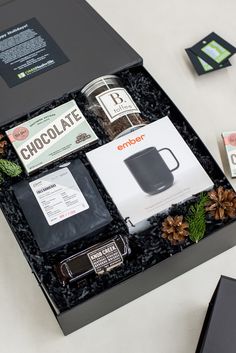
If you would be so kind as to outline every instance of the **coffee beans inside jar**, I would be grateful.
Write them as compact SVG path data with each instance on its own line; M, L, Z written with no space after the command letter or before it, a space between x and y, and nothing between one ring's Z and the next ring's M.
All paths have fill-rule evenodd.
M123 86L119 78L114 75L99 77L85 86L82 91L86 98L89 105L89 109L97 116L99 122L111 140L120 137L145 125L146 123L145 119L141 115L139 109L128 92Z

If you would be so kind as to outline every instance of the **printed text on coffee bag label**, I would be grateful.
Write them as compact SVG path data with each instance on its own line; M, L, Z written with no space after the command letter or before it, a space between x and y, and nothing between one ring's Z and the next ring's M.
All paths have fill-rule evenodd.
M29 184L50 227L51 226L68 218L86 210L89 206L85 198L76 182L68 168L62 168L62 169L47 175L34 181Z

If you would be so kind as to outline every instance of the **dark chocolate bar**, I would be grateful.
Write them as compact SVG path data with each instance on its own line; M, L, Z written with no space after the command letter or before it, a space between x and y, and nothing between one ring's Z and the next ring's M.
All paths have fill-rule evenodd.
M123 264L123 261L126 256L130 254L131 251L129 245L128 238L119 235L109 240L99 243L88 248L62 261L54 267L59 278L60 282L64 285L73 281L81 279L87 275L91 273L95 273L101 275Z

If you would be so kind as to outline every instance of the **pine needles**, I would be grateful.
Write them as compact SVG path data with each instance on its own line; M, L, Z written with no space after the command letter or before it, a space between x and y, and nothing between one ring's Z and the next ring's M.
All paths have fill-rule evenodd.
M15 177L21 174L22 170L20 166L19 165L15 163L4 159L0 159L0 185L4 180L4 174L10 177Z
M208 195L203 193L202 192L199 198L199 201L190 207L186 219L189 224L189 236L192 241L198 243L204 236L206 229L205 208L205 206L208 201Z

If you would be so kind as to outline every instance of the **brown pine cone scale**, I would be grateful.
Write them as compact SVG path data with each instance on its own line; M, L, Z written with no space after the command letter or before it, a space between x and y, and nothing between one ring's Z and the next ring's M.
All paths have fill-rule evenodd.
M225 189L221 186L216 189L214 189L209 192L208 193L209 201L206 206L206 212L209 212L215 219L216 220L223 220L228 218L232 218L236 217L236 193L231 189Z
M0 156L2 156L5 152L5 148L7 144L8 143L4 140L2 140L4 136L0 133Z
M162 237L165 239L169 240L172 245L177 245L183 243L188 236L189 235L188 228L188 223L183 221L183 216L177 216L173 217L169 216L163 221L162 226Z

